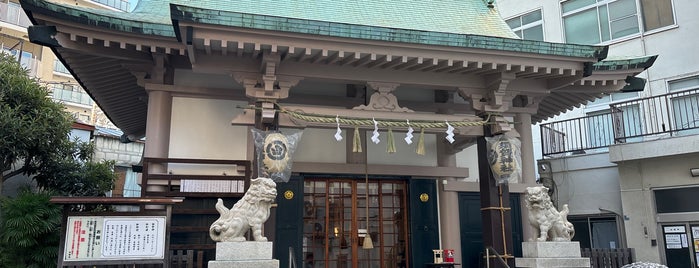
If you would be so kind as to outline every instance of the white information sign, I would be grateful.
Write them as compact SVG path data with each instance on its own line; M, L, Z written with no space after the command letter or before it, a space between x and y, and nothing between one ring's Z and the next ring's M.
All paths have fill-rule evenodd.
M681 235L679 234L665 234L666 248L669 249L677 249L682 248L681 237Z
M166 231L165 227L166 220L165 216L70 216L67 221L66 236L63 261L117 260L133 259L137 260L150 259L164 259L164 254Z

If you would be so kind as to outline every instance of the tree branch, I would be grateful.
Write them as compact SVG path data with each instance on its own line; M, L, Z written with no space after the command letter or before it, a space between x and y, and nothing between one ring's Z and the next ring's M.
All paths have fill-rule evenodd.
M26 169L27 168L23 167L22 168L15 170L3 175L2 178L2 182L3 182L12 177L23 173Z

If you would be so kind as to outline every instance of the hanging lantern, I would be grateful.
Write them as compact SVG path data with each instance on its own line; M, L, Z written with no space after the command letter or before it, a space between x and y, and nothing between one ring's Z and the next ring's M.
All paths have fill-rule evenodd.
M503 135L499 135L492 138L487 138L488 148L488 158L492 172L498 183L517 182L521 176L520 143L516 138L510 138Z
M272 173L276 173L281 172L285 169L289 160L288 145L288 141L284 135L280 133L270 133L265 137L265 141L263 147L263 162L266 170Z
M266 176L276 181L288 181L291 173L292 157L301 135L300 131L293 134L285 134L275 131L269 131L269 132L252 129L252 131L255 142L258 173L261 176Z

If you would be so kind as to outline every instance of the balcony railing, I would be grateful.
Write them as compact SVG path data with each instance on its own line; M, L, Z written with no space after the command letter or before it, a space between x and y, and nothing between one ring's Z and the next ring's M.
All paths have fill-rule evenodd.
M93 104L91 97L86 93L78 91L67 90L55 87L52 90L53 98L56 100L64 101L78 104L87 105L89 106Z
M609 111L583 117L547 123L540 126L541 132L542 152L544 156L550 156L558 154L584 152L585 150L602 149L614 144L656 139L671 136L690 135L699 134L699 88L612 104Z
M25 28L31 25L31 22L24 12L21 7L18 3L10 2L0 2L0 21L9 23L20 26Z

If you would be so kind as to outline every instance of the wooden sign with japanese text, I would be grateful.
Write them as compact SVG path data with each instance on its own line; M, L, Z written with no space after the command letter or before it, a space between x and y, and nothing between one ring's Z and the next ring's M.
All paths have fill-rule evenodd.
M63 260L67 262L76 261L140 260L159 259L164 259L166 235L166 216L69 216L67 220L65 246Z

